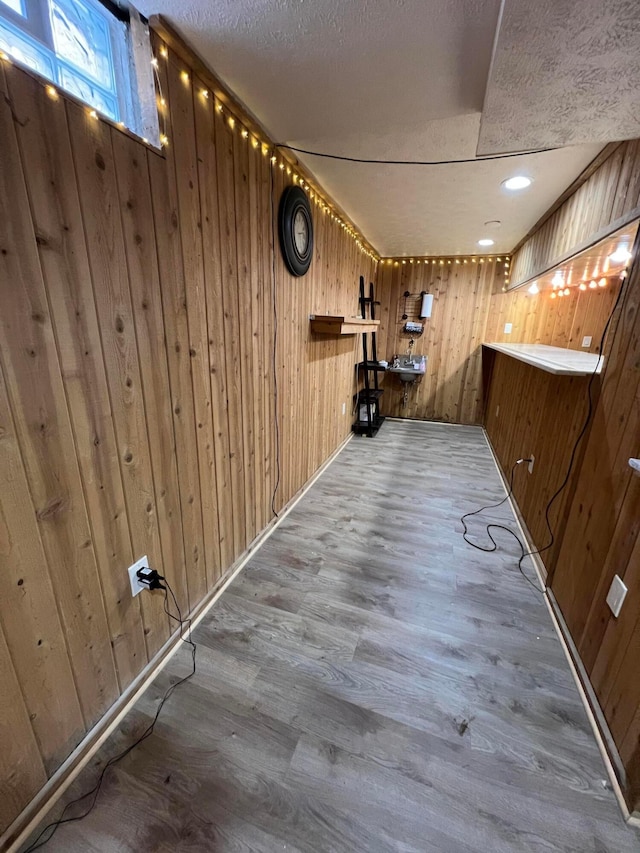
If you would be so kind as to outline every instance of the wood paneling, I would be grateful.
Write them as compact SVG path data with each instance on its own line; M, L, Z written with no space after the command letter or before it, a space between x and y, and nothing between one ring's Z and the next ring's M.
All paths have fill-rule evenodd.
M571 196L547 218L513 255L511 270L511 287L540 275L568 257L640 215L640 140L630 140L620 144L609 156Z
M272 502L278 512L349 433L357 339L316 336L310 330L308 314L356 315L359 274L373 280L376 267L345 229L315 206L316 246L309 276L294 280L282 264L272 221L284 184L294 178L275 166L200 93L213 79L196 76L183 51L160 60L158 74L166 106L161 110L170 146L161 154L108 123L95 120L74 100L48 97L42 82L9 63L0 70L0 426L0 559L4 587L0 599L0 671L3 687L0 745L0 833L152 658L171 632L160 595L131 596L126 568L142 554L168 579L184 611L193 610L273 517Z
M640 550L640 479L628 466L629 457L637 455L640 426L640 267L635 264L624 287L621 306L614 318L612 331L605 346L605 372L593 382L594 408L588 431L580 446L569 482L549 514L556 544L541 556L550 575L551 587L591 682L627 773L626 786L630 806L639 806L640 683L637 677L637 661L640 654ZM556 377L499 354L495 355L485 419L488 434L507 477L516 458L535 454L535 466L530 476L522 465L516 472L514 495L536 548L544 547L550 539L544 520L545 505L565 476L574 442L586 416L588 378ZM619 618L614 618L605 601L613 575L618 573L630 590ZM613 290L606 295L593 293L601 302L598 312L592 305L583 315L602 329L613 298ZM525 328L536 328L523 310L517 340L526 339ZM517 293L502 297L513 306L526 300ZM581 322L577 314L560 325L564 330Z
M552 539L545 518L545 506L562 482L567 471L572 448L586 416L588 378L556 376L500 353L484 350L484 358L491 362L491 376L485 412L485 427L504 474L509 479L512 468L517 459L534 456L534 470L530 475L526 465L517 466L514 476L514 496L536 549L546 548ZM549 576L554 573L562 532L559 528L571 490L571 483L554 502L549 518L556 542L540 555Z
M598 352L605 326L619 291L620 281L618 277L609 278L607 287L583 291L573 287L569 296L551 299L548 292L530 294L525 288L505 293L494 293L491 299L485 339L489 342L542 344L592 352ZM590 347L581 347L584 336L591 336ZM506 323L512 323L512 333L504 333Z
M403 406L403 384L392 374L385 374L381 412L386 415L460 423L479 423L482 418L481 344L486 338L485 333L492 293L502 281L503 263L488 257L482 263L452 259L432 264L431 259L421 259L420 263L381 263L378 273L377 297L380 301L381 328L378 337L378 357L390 361L394 354L406 354L412 335L404 332L405 291L411 294L406 300L408 320L424 323L424 334L414 337L413 353L427 355L426 375L409 387L407 406ZM432 317L423 321L419 317L422 290L434 295Z

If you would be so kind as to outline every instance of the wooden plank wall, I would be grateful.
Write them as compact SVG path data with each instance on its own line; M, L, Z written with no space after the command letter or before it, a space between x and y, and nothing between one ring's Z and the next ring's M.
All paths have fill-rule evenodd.
M514 252L511 273L511 287L536 277L570 255L603 237L640 215L640 140L629 140L619 144L610 155L572 195L542 223L540 227Z
M611 277L604 288L582 291L573 287L569 296L551 299L548 291L530 295L526 288L507 292L494 293L491 299L486 331L486 340L491 342L536 343L592 352L598 352L604 327L615 302L620 286L620 277ZM584 336L591 336L590 347L581 347ZM504 333L506 323L512 323L511 333Z
M552 588L592 683L628 775L627 784L631 806L640 807L640 682L637 671L640 648L640 477L628 466L629 457L638 457L640 429L640 265L636 260L625 290L619 324L608 361L569 512L552 584ZM617 572L629 590L619 617L614 618L605 601L613 577Z
M490 380L485 411L485 428L503 472L508 481L516 459L535 457L534 468L530 475L525 464L515 468L513 495L536 548L546 548L551 539L545 518L545 506L562 482L567 471L573 445L586 418L588 378L556 376L502 354L485 349L484 360L490 363ZM555 545L540 555L549 576L553 576L562 535L561 525L572 488L571 482L554 503L550 515L551 528L557 534Z
M407 290L412 296L406 300L408 319L419 322L420 294L425 291L434 295L432 317L424 321L425 333L415 338L414 353L427 355L426 376L410 387L407 406L403 406L403 386L393 374L385 375L381 411L385 415L460 423L479 423L482 418L481 344L484 340L492 293L503 281L504 261L488 257L482 261L467 259L414 259L413 263L397 261L381 262L378 272L377 297L380 301L381 330L379 336L378 356L390 361L395 353L406 354L411 336L403 331L404 294Z
M637 677L637 662L640 651L640 476L632 472L627 459L638 454L640 426L640 266L636 263L624 290L614 334L608 337L606 371L593 385L594 408L588 433L580 446L569 482L549 513L555 544L540 555L548 572L551 588L588 674L628 775L625 782L631 807L640 807L640 682ZM556 377L499 353L487 355L493 362L485 419L486 431L507 478L516 459L534 454L535 462L532 475L522 465L515 471L514 496L536 548L544 548L550 540L544 512L548 501L561 484L569 466L572 449L586 417L588 378ZM605 601L614 574L618 572L630 591L619 617L614 619Z
M640 478L629 469L628 458L637 455L640 430L640 267L636 261L624 286L621 303L605 346L607 361L603 378L594 380L594 409L589 430L580 447L568 486L550 513L556 544L541 556L550 575L551 588L594 689L627 775L623 781L630 808L640 808L640 681L637 677L637 662L640 651ZM553 377L499 354L488 358L494 362L485 417L487 431L506 476L517 457L534 453L536 459L533 475L517 468L514 495L537 548L549 542L543 516L546 503L562 480L586 410L586 379ZM514 255L512 281L530 277L605 230L615 230L623 219L637 215L640 192L640 142L635 140L621 144L585 183L557 209ZM608 287L596 291L576 292L560 301L521 291L494 294L486 336L494 341L534 342L579 348L583 335L592 335L591 351L595 351L619 290L619 282L610 281ZM614 619L605 601L614 573L620 574L630 591L619 617ZM504 335L504 322L513 322L512 335Z
M287 178L200 93L205 85L179 56L170 51L158 64L169 147L161 154L64 97L49 98L41 82L7 62L0 71L0 566L4 583L0 603L0 834L158 651L171 633L160 595L131 596L126 568L141 554L170 581L184 614L200 603L273 516L283 507L349 433L358 338L313 337L309 330L309 313L357 314L358 276L375 277L375 266L340 225L315 207L316 241L311 271L303 280L290 277L273 245L272 216Z

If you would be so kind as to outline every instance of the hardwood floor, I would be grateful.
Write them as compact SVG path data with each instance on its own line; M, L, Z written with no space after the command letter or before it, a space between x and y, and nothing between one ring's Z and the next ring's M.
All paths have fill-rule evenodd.
M626 853L640 848L638 835L623 822L565 658L543 601L516 571L517 545L507 534L500 554L482 554L463 543L459 515L504 494L481 428L388 420L374 440L354 438L237 578L197 629L197 675L172 694L151 737L109 772L95 809L84 821L59 828L47 851L181 851L324 853L344 851L452 851L565 851ZM164 670L73 788L73 795L90 788L103 761L120 751L145 728L167 686L189 670L186 648ZM513 524L509 509L503 506L494 516ZM472 532L485 529L472 519Z

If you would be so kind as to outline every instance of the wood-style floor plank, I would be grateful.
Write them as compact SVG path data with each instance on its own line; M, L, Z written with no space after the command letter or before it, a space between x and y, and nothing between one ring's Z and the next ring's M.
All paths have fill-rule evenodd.
M573 680L543 600L517 572L518 546L506 534L496 555L473 550L461 540L460 514L503 497L503 488L480 428L387 421L375 440L354 439L261 548L197 628L198 669L195 677L177 690L167 702L153 735L109 772L95 810L84 821L61 828L47 849L54 851L184 851L330 853L353 851L476 852L626 853L640 849L638 835L623 822ZM190 670L187 650L173 658L72 788L75 795L91 786L104 761L126 747L146 727L167 687ZM516 527L509 509L503 505L486 516ZM482 522L471 520L471 532L483 541Z

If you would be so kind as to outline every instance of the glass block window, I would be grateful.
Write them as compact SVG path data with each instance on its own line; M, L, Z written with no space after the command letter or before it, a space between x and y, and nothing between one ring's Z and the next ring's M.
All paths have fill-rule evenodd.
M14 59L56 84L113 121L120 122L141 135L148 135L148 126L142 133L138 84L130 46L129 25L98 0L0 0L0 48Z

